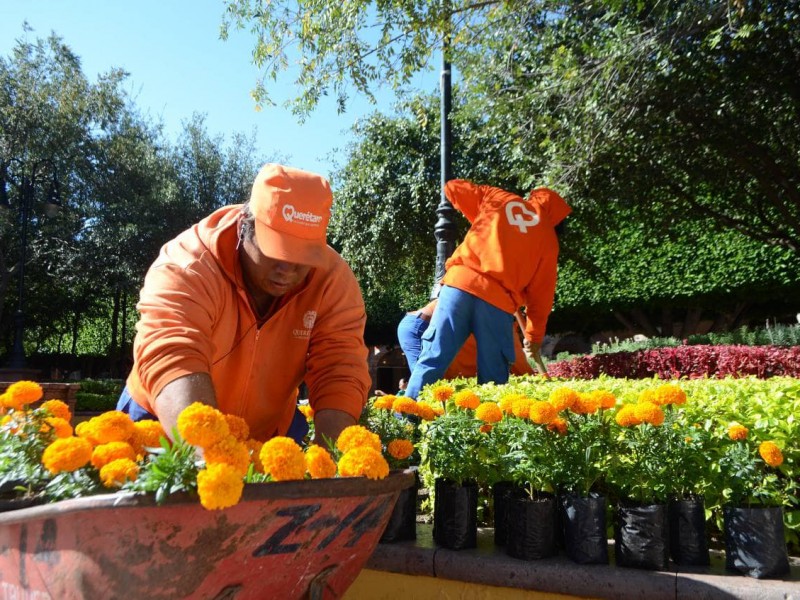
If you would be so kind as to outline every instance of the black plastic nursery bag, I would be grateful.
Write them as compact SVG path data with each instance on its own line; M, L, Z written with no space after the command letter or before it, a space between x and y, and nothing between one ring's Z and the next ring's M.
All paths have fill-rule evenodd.
M380 539L380 543L391 543L416 539L416 522L417 496L418 486L415 484L412 488L406 488L401 490L386 527Z
M760 579L780 577L789 573L790 568L784 534L783 512L781 507L767 507L745 508L725 507L723 511L726 554L726 569L739 572L748 576Z
M494 513L494 541L495 545L502 546L506 544L507 538L507 519L509 500L511 491L516 487L514 483L509 481L500 481L492 485L492 493Z
M561 498L560 511L566 555L573 561L579 564L609 564L606 519L606 500L604 496L591 493L589 497L581 497L574 495L566 495Z
M708 542L706 530L704 501L702 497L692 497L678 500L672 500L669 504L668 522L669 530L669 544L671 557L676 564L694 566L705 566L710 564Z
M553 556L557 551L555 540L556 518L556 500L551 496L535 498L511 496L507 518L507 529L506 552L511 557L526 560L534 560Z
M669 545L667 519L668 512L666 504L655 504L639 506L618 506L617 511L617 517L615 525L615 550L616 562L617 566L656 570L666 570L669 563Z
M433 537L436 544L448 549L458 550L477 547L477 521L478 487L474 482L465 482L461 485L451 481L439 478L435 482L434 521Z

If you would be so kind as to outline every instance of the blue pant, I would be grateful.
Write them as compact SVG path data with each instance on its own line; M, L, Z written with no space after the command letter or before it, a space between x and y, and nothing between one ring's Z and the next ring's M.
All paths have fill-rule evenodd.
M143 408L133 400L126 386L123 390L117 404L116 409L129 415L133 421L152 420L158 420L156 416ZM286 436L292 438L299 444L303 441L309 431L309 425L304 415L296 408L293 418Z
M406 389L406 395L416 399L422 387L440 379L470 334L474 334L477 344L477 359L478 383L492 382L502 384L508 381L510 364L514 362L515 355L512 329L513 315L498 308L473 295L445 285L441 290L437 306L429 325L422 337L422 349Z
M429 325L429 321L420 317L418 313L407 313L401 320L397 328L397 333L398 341L407 361L409 369L412 373L418 360L422 347L422 336Z

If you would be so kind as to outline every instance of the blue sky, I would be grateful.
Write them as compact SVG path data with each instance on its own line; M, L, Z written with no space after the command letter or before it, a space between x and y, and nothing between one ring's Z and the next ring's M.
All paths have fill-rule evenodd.
M294 166L330 176L336 153L341 161L348 137L347 132L356 119L377 109L365 101L355 101L343 115L337 115L334 101L323 101L302 126L289 111L279 107L266 107L258 113L249 94L259 74L250 59L255 40L246 32L232 32L227 41L219 40L219 30L224 7L221 0L138 0L132 3L113 0L0 0L0 55L8 57L17 39L27 36L30 41L47 36L53 31L80 57L85 75L94 82L98 74L117 66L131 73L125 85L140 109L153 120L163 121L168 138L173 142L183 123L194 113L204 113L209 134L223 134L227 143L232 132L250 132L256 128L258 150L267 160L280 156ZM279 103L295 94L291 74L285 74L272 92ZM427 92L436 91L438 84L438 68L416 78L416 85ZM395 97L390 89L379 92L380 111L389 112ZM35 31L25 34L22 25L25 20Z

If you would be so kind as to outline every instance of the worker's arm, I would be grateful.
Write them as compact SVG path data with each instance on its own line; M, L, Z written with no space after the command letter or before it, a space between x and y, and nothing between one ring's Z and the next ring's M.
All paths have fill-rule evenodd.
M176 428L178 416L186 408L196 401L217 408L214 388L209 373L194 373L176 379L165 385L155 400L155 410L163 429L172 440L174 438L173 429Z
M327 448L326 440L335 441L346 427L356 424L356 419L346 412L334 409L324 409L314 413L314 420L315 430L314 443Z

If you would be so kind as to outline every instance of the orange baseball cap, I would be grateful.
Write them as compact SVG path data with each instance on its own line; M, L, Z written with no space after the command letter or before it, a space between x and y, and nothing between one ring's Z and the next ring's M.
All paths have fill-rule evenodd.
M328 180L317 174L278 164L268 163L261 168L254 182L249 203L251 211L255 218L255 233L258 246L264 255L279 260L311 266L321 266L325 263L326 233L332 202L332 194Z

